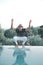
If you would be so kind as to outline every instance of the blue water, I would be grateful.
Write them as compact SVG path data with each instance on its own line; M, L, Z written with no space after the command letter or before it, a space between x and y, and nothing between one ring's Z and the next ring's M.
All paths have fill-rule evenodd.
M26 49L27 48L22 48L24 49L20 48L8 47L7 47L3 46L5 47L0 47L0 65L43 65L43 47L39 46L40 47L36 46L32 46Z

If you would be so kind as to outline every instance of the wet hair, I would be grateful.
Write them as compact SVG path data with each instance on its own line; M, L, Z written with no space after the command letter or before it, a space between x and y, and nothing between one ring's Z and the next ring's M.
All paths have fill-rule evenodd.
M18 28L19 27L23 27L22 24L19 24Z

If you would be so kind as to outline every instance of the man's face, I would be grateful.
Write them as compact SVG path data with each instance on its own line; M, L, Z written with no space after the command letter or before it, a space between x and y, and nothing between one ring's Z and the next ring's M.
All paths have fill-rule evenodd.
M22 31L23 27L19 27L19 29L18 27L19 31Z

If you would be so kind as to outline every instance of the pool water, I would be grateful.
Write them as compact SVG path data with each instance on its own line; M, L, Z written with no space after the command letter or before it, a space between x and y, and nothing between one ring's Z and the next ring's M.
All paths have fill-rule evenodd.
M43 46L30 46L29 48L29 46L26 48L16 48L13 46L2 46L4 47L0 47L0 65L43 65Z

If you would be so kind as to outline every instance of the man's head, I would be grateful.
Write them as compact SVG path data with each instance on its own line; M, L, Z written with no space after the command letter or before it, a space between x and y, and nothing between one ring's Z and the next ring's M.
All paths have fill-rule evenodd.
M22 24L19 24L18 28L20 32L21 30L22 32L23 27Z

